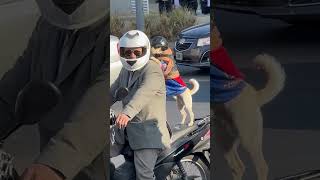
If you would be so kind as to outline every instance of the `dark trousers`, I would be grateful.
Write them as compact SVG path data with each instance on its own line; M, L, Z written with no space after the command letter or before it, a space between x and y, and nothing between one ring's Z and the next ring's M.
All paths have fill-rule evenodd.
M73 179L74 180L102 180L106 179L106 155L106 151L104 150L101 154L96 157L91 163L91 164L81 170ZM39 128L40 138L40 151L42 151L49 141L51 137L53 137L56 133L44 130L44 129Z

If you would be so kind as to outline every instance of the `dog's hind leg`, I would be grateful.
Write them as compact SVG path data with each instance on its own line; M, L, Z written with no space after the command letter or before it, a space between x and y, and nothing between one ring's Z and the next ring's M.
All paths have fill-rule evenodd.
M248 151L255 167L256 169L258 180L267 180L268 174L268 166L264 158L261 145L258 146L260 147L256 147L256 148L252 146L252 149Z
M268 166L264 158L262 146L263 127L262 123L258 123L257 127L256 131L257 130L255 134L251 134L251 136L247 136L247 138L241 137L241 144L243 145L244 149L246 149L250 156L256 169L257 177L258 180L267 180L268 176ZM256 113L252 113L252 115L256 114L255 115L257 121L255 122L262 122L262 116L259 110Z
M186 108L190 118L190 120L188 124L188 126L193 126L194 122L194 114L192 109L192 105L188 105L190 106L186 106Z
M185 105L184 105L182 97L178 96L177 95L177 99L176 103L177 101L177 106L179 111L181 115L181 124L185 124L185 119L186 121L187 114L185 110Z
M235 142L232 147L229 151L224 153L224 156L227 161L228 164L232 171L233 180L241 180L245 171L245 167L239 156L237 149L239 145L239 143L237 142Z
M186 90L189 92L183 92L185 93L181 94L182 100L185 106L185 108L189 116L189 121L188 126L193 126L194 122L194 115L192 107L193 107L192 102L192 97L189 90Z

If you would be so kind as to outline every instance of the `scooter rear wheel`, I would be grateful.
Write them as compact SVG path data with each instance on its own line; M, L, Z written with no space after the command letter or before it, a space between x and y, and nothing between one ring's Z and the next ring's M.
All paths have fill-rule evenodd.
M199 156L195 155L190 155L185 157L180 161L186 173L187 177L186 179L198 180L210 180L210 172L209 168L203 161ZM170 174L166 179L169 180L180 180L184 179L183 176L182 170L177 166L176 167L175 165ZM198 172L196 173L195 174L195 169Z

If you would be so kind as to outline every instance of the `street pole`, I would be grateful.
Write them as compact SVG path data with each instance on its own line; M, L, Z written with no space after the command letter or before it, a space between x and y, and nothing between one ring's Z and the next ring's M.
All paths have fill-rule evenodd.
M144 17L143 4L143 0L136 0L136 26L137 30L139 30L144 32Z

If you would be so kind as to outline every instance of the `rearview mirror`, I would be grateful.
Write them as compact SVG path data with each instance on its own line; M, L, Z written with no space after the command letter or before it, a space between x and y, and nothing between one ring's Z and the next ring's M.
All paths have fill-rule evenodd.
M52 83L48 81L31 81L20 91L17 97L15 107L15 117L17 122L24 125L29 125L37 123L40 119L54 107L58 104L62 96L60 90Z
M31 125L36 123L40 121L42 117L55 107L60 101L62 96L60 90L52 83L48 81L31 81L20 91L16 99L14 117L15 125L13 127L3 134L0 134L0 141L4 140L8 137L14 132L22 125Z

